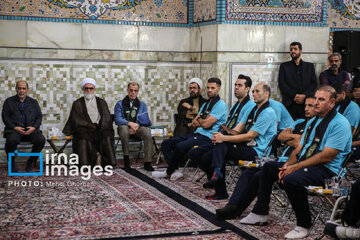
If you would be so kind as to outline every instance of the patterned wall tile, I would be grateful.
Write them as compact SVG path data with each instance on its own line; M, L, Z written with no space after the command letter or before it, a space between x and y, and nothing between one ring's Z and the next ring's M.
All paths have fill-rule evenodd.
M194 0L194 15L193 19L194 23L199 23L214 20L216 20L216 0Z
M270 84L271 90L271 98L276 100L281 101L281 95L280 91L278 87L278 75L280 64L272 64L270 69L268 64L250 64L233 63L231 66L231 77L230 92L233 93L233 87L236 81L239 74L250 76L252 80L252 88L259 82L266 82ZM230 102L236 102L235 98L232 93ZM249 94L252 96L252 93Z
M154 125L164 125L173 128L173 115L176 111L177 105L182 98L187 97L187 82L192 77L200 75L200 64L185 63L181 64L173 63L144 63L86 62L74 61L76 62L60 61L6 61L2 60L0 63L0 102L3 103L5 99L15 94L15 81L26 79L29 83L30 89L29 96L36 98L39 101L44 117L42 128L45 132L51 127L57 127L62 130L70 111L72 103L82 95L80 88L80 84L83 78L90 77L96 79L98 85L96 94L106 100L112 113L117 101L125 97L128 82L132 81L136 81L140 83L140 89L139 98L143 101L147 103L151 119ZM212 64L202 64L201 75L204 82L212 75ZM2 134L4 126L0 120L0 133Z
M293 0L289 1L285 0L275 0L277 1L269 0L227 0L226 20L251 21L279 22L312 23L324 24L323 14L324 2L323 0Z
M333 28L350 29L360 29L360 5L359 1L339 0L329 0L328 11L328 23L329 27Z
M8 16L27 17L31 17L38 21L44 20L49 22L52 18L54 21L75 22L92 22L118 24L122 22L139 22L170 23L187 24L187 1L181 0L174 1L172 0L122 0L115 1L111 0L20 0L16 1L10 0L2 0L0 3L0 15Z

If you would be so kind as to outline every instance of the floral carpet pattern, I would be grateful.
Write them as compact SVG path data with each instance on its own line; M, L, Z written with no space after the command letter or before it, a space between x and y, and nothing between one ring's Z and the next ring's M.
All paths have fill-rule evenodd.
M284 236L287 232L291 231L296 225L295 215L291 211L291 205L288 209L280 206L280 205L272 196L270 208L270 218L267 226L253 226L240 224L240 219L250 213L255 201L243 213L240 217L234 220L227 220L229 222L258 239L271 239L275 240L280 239L285 239ZM194 176L195 171L194 168L188 168L184 170L184 178L176 182L173 182L168 179L161 179L157 181L175 191L176 192L181 192L182 195L212 212L215 213L215 209L224 207L228 201L228 200L213 201L205 200L205 195L213 194L213 190L203 188L202 184L206 182L205 178L201 179L199 183L192 180L197 179L203 174L199 172ZM307 240L314 239L322 233L324 226L322 222L318 220L313 229L310 235L306 238ZM325 210L321 217L324 221L329 220L330 212ZM314 205L320 204L317 199L311 197L309 201ZM277 194L284 203L287 203L282 193L278 192ZM144 174L151 175L145 171L139 170ZM230 196L233 190L232 188L228 192ZM333 238L324 236L324 240ZM290 217L286 223L286 217Z
M238 234L229 230L223 230L204 216L193 211L177 199L172 198L155 187L151 181L164 187L167 191L178 194L207 211L214 213L216 209L224 206L228 200L214 201L205 200L204 196L211 194L213 190L202 188L205 178L198 182L192 181L203 173L198 172L194 178L195 168L184 169L185 177L174 183L168 179L153 180L150 173L138 167L138 174L131 174L120 169L115 170L111 177L102 176L98 177L93 176L89 181L85 181L78 177L6 177L6 167L0 167L0 239L75 239L136 238L146 237L148 239L191 239L245 239ZM284 239L284 235L296 225L293 213L283 227L284 218L289 212L272 198L269 226L251 226L239 224L239 219L226 221L254 238L251 239ZM313 239L323 231L323 225L319 220L310 236L305 239ZM252 209L252 205L241 215L245 216ZM283 198L279 192L278 197ZM139 178L140 174L145 178ZM326 220L328 216L322 216ZM326 237L322 239L330 239Z
M121 170L116 170L111 177L93 177L87 182L77 177L42 177L38 178L28 177L0 177L0 212L1 216L0 225L0 239L77 239L121 237L144 235L149 235L195 231L214 230L218 227L208 222L198 215L173 201L145 183ZM14 186L13 182L20 181L20 186ZM40 182L39 186L34 186L35 181Z

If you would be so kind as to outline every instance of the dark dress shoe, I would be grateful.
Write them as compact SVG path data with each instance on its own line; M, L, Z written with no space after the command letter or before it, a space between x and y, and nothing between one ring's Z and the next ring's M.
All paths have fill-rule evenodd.
M214 183L209 181L203 184L203 188L214 189Z
M233 205L229 204L224 207L220 209L216 209L216 217L219 219L225 220L228 219L234 219L242 213L238 207L237 205Z
M146 162L145 164L144 162L144 169L147 171L154 171L154 168L152 167L150 162Z
M130 160L126 159L124 159L124 170L130 170L131 169L130 164Z
M26 163L26 167L25 170L27 172L31 172L32 170L32 163L33 163L32 159L28 159Z

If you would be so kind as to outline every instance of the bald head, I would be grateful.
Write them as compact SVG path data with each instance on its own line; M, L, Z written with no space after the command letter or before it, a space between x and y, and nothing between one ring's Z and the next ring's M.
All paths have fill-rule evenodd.
M270 86L266 83L264 82L260 82L254 87L253 92L254 101L257 105L261 105L266 102L270 98L271 90Z
M23 80L20 80L16 82L16 89L18 87L19 83L25 83L25 84L28 89L28 85L27 81Z
M22 80L21 80L17 82L16 83L16 92L20 100L20 101L24 101L26 97L27 93L29 89L28 87L28 83L26 81Z

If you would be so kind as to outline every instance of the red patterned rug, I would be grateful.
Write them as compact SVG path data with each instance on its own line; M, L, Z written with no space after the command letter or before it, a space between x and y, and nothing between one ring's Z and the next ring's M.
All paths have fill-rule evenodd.
M93 176L90 180L85 181L78 177L0 177L0 213L1 217L0 224L0 239L84 239L146 236L164 234L209 231L218 229L218 227L210 223L195 213L171 199L137 178L121 170L115 170L113 176L109 177L104 176L98 177ZM20 181L20 186L10 185L10 181ZM40 186L33 186L37 180Z
M239 219L224 222L240 230L236 232L220 229L219 224L210 220L216 208L223 207L228 200L216 201L205 200L204 196L210 194L212 190L202 188L203 179L200 183L192 181L193 168L188 169L184 178L176 182L172 182L167 179L155 180L150 177L150 173L138 168L140 174L130 174L120 169L114 171L114 175L110 177L103 176L99 177L92 176L91 180L85 181L78 177L7 177L6 166L0 168L0 239L101 239L108 238L185 239L247 239L239 231L245 232L253 239L283 239L284 234L294 227L294 216L282 227L284 211L276 202L272 201L269 225L260 227L239 224ZM319 222L312 233L307 239L313 239L323 231L323 225ZM19 181L27 186L9 186L10 181ZM184 200L205 211L194 211L194 207L190 207L182 202ZM252 209L251 205L243 214L244 216ZM36 181L43 184L34 186ZM182 198L177 198L175 194L179 194ZM166 190L159 191L160 187ZM157 184L151 184L152 180Z
M241 224L239 220L250 212L254 205L255 201L251 204L247 210L245 210L241 217L234 220L228 220L228 222L236 226L242 230L259 239L272 239L270 240L285 239L284 235L295 227L296 220L294 214L290 212L291 206L290 206L289 210L280 206L280 204L272 197L271 201L269 225L265 226L253 226ZM181 194L192 201L197 203L204 208L215 214L215 209L224 207L229 200L216 200L218 201L205 200L205 196L213 193L212 189L203 189L202 184L206 182L206 178L201 179L199 183L193 180L199 178L202 174L201 170L194 177L195 169L193 168L187 168L186 170L182 170L184 173L184 178L172 183L169 179L161 179L155 180L176 192L181 192ZM310 235L306 238L307 240L314 239L320 235L324 229L324 225L321 221L317 221ZM322 218L324 221L328 220L330 215L329 211L324 211ZM150 177L151 174L141 169L138 170ZM278 194L279 197L285 202L286 202L282 195ZM287 215L291 216L287 222L285 220ZM325 236L321 239L331 239L333 238ZM231 195L233 189L229 189L229 195ZM311 199L312 201L316 201L316 199Z

